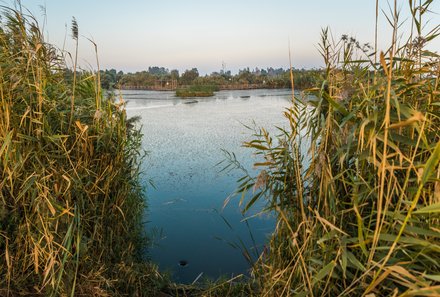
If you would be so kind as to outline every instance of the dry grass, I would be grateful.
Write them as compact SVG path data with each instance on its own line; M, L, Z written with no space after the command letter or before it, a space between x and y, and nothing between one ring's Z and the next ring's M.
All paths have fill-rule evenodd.
M138 177L141 136L126 117L120 103L102 97L98 78L91 74L73 72L75 82L69 85L63 77L65 65L57 50L45 43L35 19L3 7L0 38L0 295L107 296L310 296L438 296L440 292L440 93L439 88L440 58L426 47L439 31L439 26L424 35L421 21L429 10L430 0L417 4L410 1L414 31L403 46L397 46L398 12L394 11L388 19L394 30L392 45L383 53L371 52L348 37L334 43L325 29L322 35L321 52L326 64L321 87L311 90L317 99L307 104L297 97L285 114L291 127L275 140L263 129L246 145L258 151L267 161L257 164L263 169L257 178L243 177L239 191L256 190L256 195L246 203L247 210L259 199L268 198L268 210L277 214L277 227L268 247L254 267L254 281L246 283L230 280L216 283L205 289L170 284L159 275L155 267L142 261L139 252L143 243L141 219L144 205ZM304 153L302 143L310 140L310 150ZM306 138L300 135L305 128L308 132Z
M262 296L440 296L440 290L440 95L439 86L440 56L427 50L429 43L439 32L439 25L423 36L421 20L428 14L430 1L425 1L419 5L411 4L414 31L402 47L398 45L399 14L395 5L388 19L394 30L391 47L377 55L379 62L375 62L376 54L353 39L345 37L334 43L327 30L323 30L320 50L326 64L321 87L309 91L318 99L308 103L297 97L285 114L290 123L290 130L286 131L275 141L263 129L246 145L254 149L265 158L266 162L258 164L267 177L263 189L248 202L247 209L258 199L267 198L269 211L275 212L278 218L275 233L271 239L269 252L263 254L253 270ZM253 188L258 179L247 177L239 191ZM309 152L303 153L301 141L311 141ZM305 128L309 133L303 138L299 136Z
M28 295L79 296L140 295L153 296L163 280L154 266L142 262L139 252L144 240L141 232L144 203L141 187L139 183L140 133L133 129L120 104L114 102L113 98L103 99L95 75L75 72L75 84L67 84L63 77L65 65L57 50L45 42L36 20L17 11L3 7L0 31L0 252L0 296Z

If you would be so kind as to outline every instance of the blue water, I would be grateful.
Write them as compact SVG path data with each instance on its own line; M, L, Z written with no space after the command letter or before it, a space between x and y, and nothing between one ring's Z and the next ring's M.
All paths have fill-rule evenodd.
M253 131L244 126L263 127L275 133L276 127L287 127L288 123L282 115L284 108L289 106L291 95L289 90L250 90L246 91L222 91L210 98L179 99L174 97L174 92L134 91L123 91L123 98L128 101L126 109L129 116L140 115L143 134L143 148L150 152L142 165L145 176L145 185L150 178L154 182L155 188L147 187L148 209L146 215L146 234L155 234L155 245L149 248L149 255L153 261L159 265L160 270L170 272L174 280L191 284L200 274L215 279L222 275L231 276L248 272L249 265L242 253L243 249L235 246L244 246L252 254L262 250L274 228L274 218L267 214L259 215L248 220L248 225L244 224L239 204L240 197L233 197L224 208L225 199L233 193L237 185L236 180L244 174L238 170L220 173L222 166L215 165L225 159L222 149L234 153L238 161L251 173L258 173L252 166L257 159L252 150L242 147L242 142L251 140ZM257 214L263 207L263 201L245 216ZM183 267L179 265L180 260L188 264ZM195 99L197 103L185 104Z

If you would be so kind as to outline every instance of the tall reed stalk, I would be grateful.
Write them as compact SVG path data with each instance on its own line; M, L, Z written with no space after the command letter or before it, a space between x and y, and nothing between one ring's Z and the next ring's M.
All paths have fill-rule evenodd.
M77 74L78 52L79 38L79 31L78 24L75 17L73 17L72 22L71 31L72 29L72 37L75 41L75 47L73 71L73 83L72 87L71 104L71 108L70 121L69 126L73 125L72 124L72 121L74 117L75 97L76 86Z

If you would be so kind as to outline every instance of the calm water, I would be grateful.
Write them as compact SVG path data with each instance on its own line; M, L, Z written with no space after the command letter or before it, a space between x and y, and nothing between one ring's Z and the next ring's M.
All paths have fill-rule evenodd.
M288 125L282 114L284 108L289 106L291 94L289 90L253 90L251 91L222 91L210 98L196 98L197 103L185 104L193 99L182 100L174 97L174 92L132 91L124 91L123 96L128 102L126 110L129 116L140 115L144 134L143 145L144 149L150 152L143 165L145 180L152 179L156 188L147 187L148 205L146 231L149 235L155 229L158 235L155 241L155 246L149 249L149 255L159 266L162 271L170 271L175 281L191 282L201 273L206 277L217 278L221 275L229 276L247 272L249 265L240 249L232 247L241 244L253 252L256 247L260 252L274 228L274 219L267 215L255 217L248 220L255 244L241 214L238 204L240 197L234 197L223 210L224 200L235 191L237 179L243 175L240 171L220 172L222 167L215 165L226 158L221 149L233 152L242 165L251 172L255 172L251 165L257 160L252 150L241 147L243 142L252 139L252 131L243 125L262 127L275 132L275 126L284 127ZM179 266L179 261L188 262L185 267ZM258 212L259 205L253 213Z

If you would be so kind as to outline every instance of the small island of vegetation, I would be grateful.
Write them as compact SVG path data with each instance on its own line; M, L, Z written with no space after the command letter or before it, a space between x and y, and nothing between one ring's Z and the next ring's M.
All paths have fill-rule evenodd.
M204 85L192 85L184 88L180 88L176 90L176 96L179 97L183 98L192 97L209 97L214 96L214 92L219 91L218 87L214 86Z

